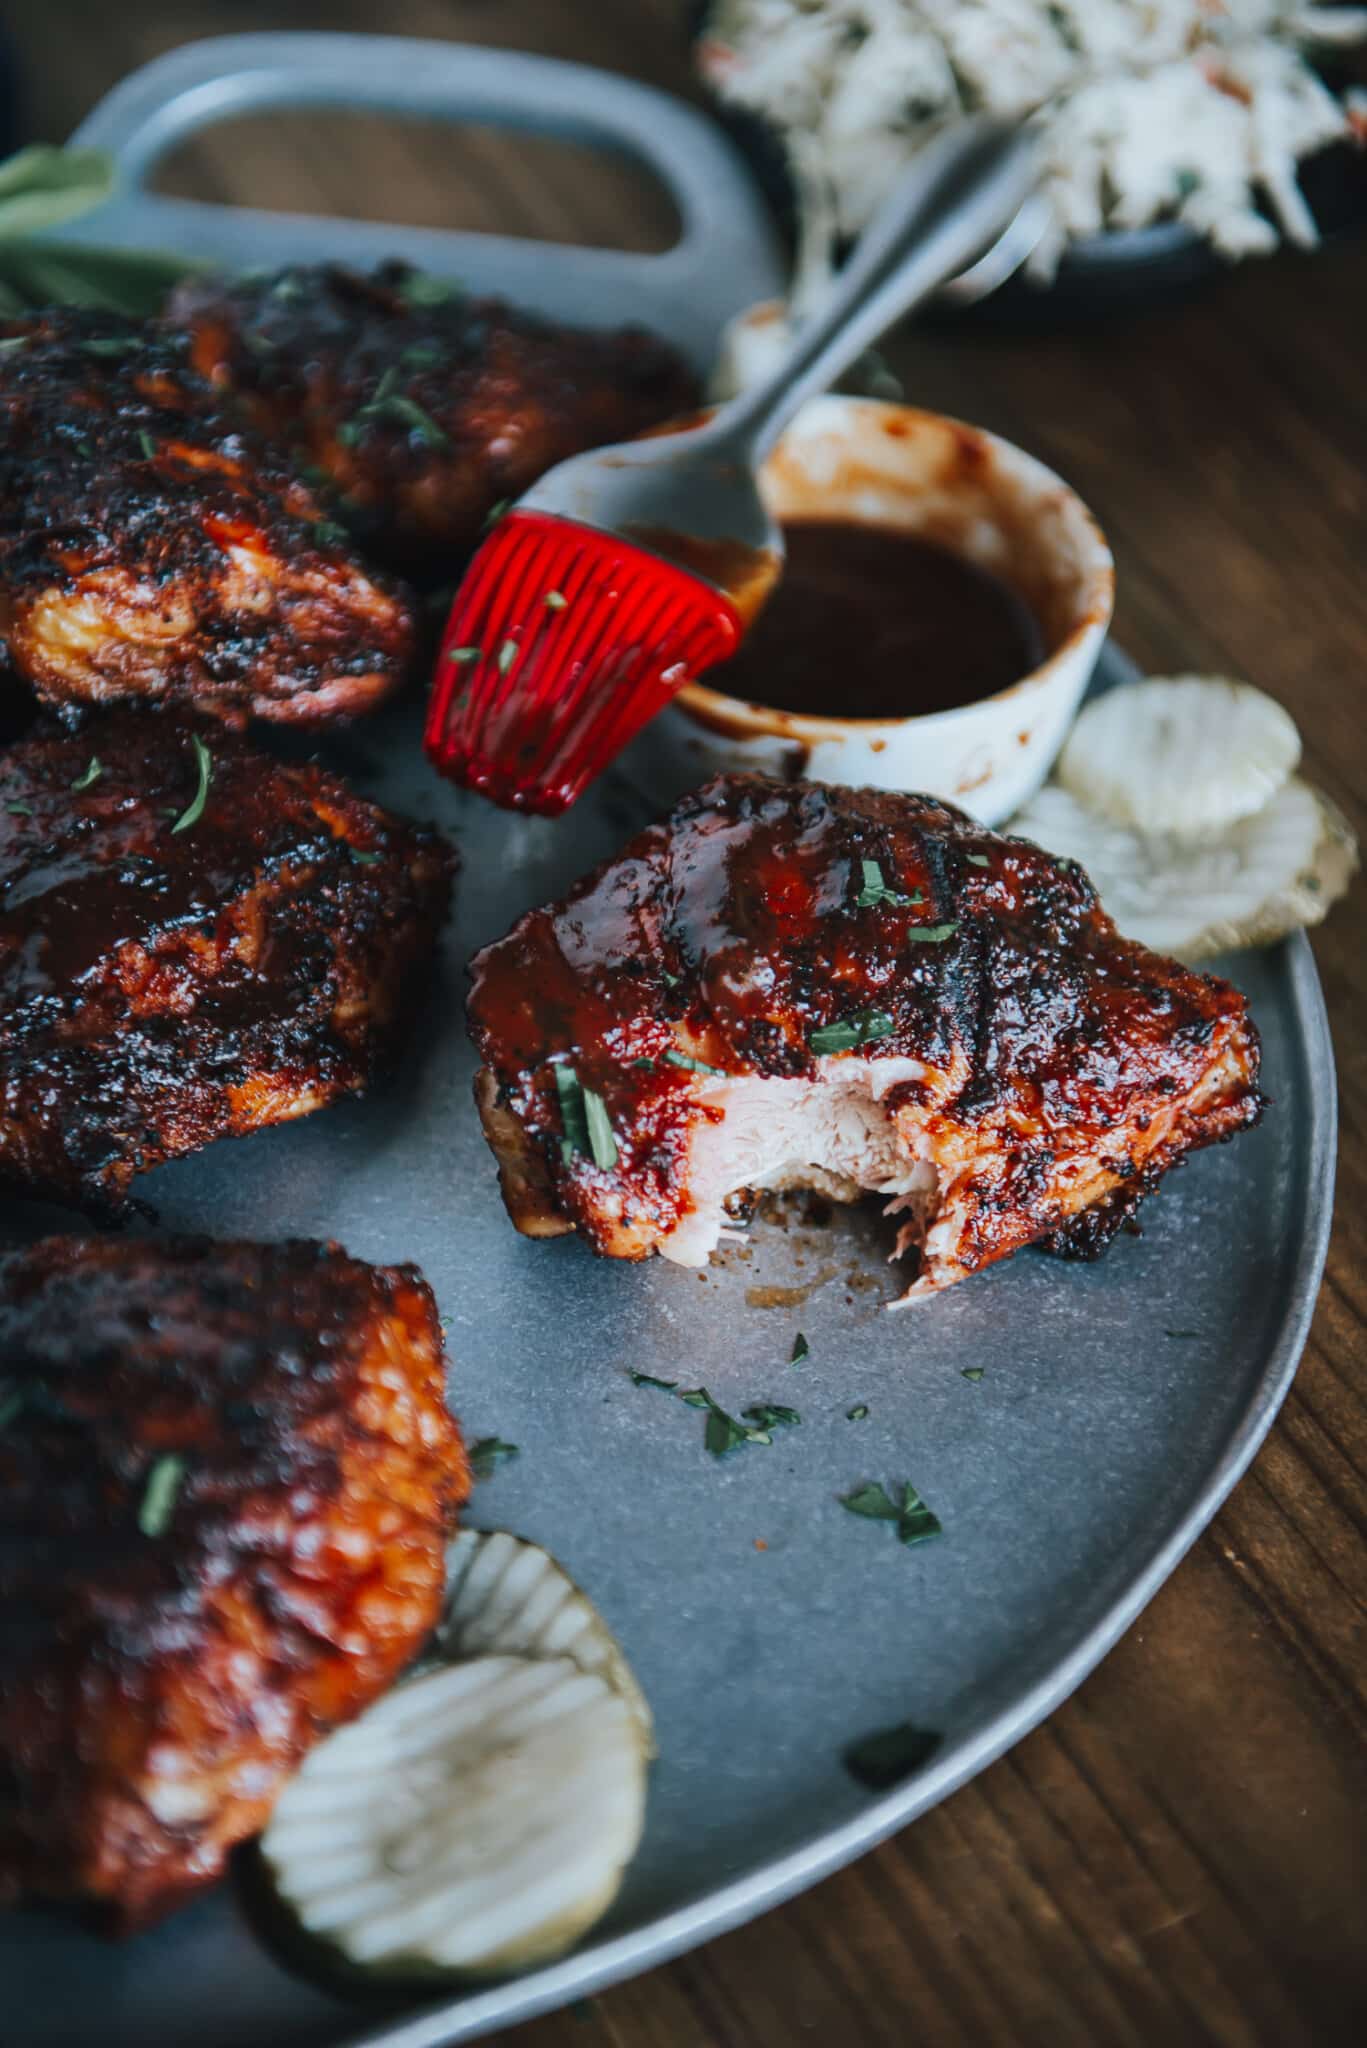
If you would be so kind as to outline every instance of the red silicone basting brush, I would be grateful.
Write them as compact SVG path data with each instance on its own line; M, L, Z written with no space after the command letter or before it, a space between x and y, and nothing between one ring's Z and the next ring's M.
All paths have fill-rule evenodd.
M475 556L454 600L439 658L425 735L426 750L440 772L509 808L560 814L683 684L733 651L780 573L783 541L756 488L756 469L801 402L826 387L903 312L946 282L1010 228L1029 196L1034 152L1023 131L982 120L964 124L922 152L859 240L819 318L804 327L776 373L697 425L575 457L551 471L495 525Z

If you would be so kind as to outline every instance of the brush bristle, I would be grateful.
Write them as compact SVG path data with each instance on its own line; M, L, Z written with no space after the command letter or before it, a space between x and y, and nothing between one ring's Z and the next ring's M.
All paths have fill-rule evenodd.
M700 578L639 546L565 518L513 511L498 523L475 556L453 602L438 661L425 736L427 754L441 773L508 808L560 814L687 681L734 651L742 636L740 618L726 596Z

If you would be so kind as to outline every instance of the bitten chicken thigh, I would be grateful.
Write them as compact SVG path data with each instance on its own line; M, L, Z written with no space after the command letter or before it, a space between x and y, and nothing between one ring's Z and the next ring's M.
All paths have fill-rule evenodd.
M471 1481L459 1433L446 1409L441 1336L431 1292L413 1267L372 1268L331 1245L294 1241L271 1245L53 1238L0 1259L0 1639L0 1899L34 1895L92 1903L119 1929L136 1927L219 1875L229 1849L262 1826L286 1777L316 1738L375 1699L417 1649L438 1616L447 1534Z
M186 282L172 296L166 319L191 331L195 365L220 391L235 393L258 426L322 470L340 490L359 536L412 574L423 566L449 576L498 501L517 497L553 464L587 448L628 438L697 403L697 384L674 349L638 328L595 333L552 324L493 299L474 299L400 263L389 263L367 277L333 265L288 270L274 277Z
M476 1092L512 1219L530 1235L580 1229L598 1252L635 1259L653 1252L699 1266L716 1246L733 1195L803 1185L845 1200L875 1190L902 1219L897 1250L921 1253L907 1300L932 1293L1035 1240L1083 1256L1098 1250L1160 1176L1193 1148L1229 1136L1258 1118L1258 1041L1240 993L1119 937L1082 871L1025 841L999 836L931 798L730 776L704 786L553 905L531 912L472 963L471 1031L485 1062Z
M413 652L412 607L396 585L366 569L311 488L290 471L190 367L185 338L103 315L51 311L30 319L0 321L0 630L14 665L43 699L65 708L114 702L189 703L230 723L259 719L314 723L365 711L399 685Z
M127 711L103 718L83 735L37 732L0 751L0 1189L117 1211L135 1174L217 1139L296 1117L363 1088L394 1048L447 906L454 858L442 840L360 799L318 766L283 767L230 732Z

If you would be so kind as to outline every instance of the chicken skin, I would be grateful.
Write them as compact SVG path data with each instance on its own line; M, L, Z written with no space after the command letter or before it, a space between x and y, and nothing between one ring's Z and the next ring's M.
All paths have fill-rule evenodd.
M413 654L413 609L398 587L366 569L313 490L283 465L190 368L185 338L99 314L55 312L0 323L0 629L12 662L42 699L65 708L120 702L188 703L221 719L316 723L365 712L399 685Z
M447 1534L471 1481L459 1433L445 1406L441 1333L431 1292L413 1267L369 1267L331 1244L51 1239L0 1258L0 1375L6 1423L0 1448L0 1895L85 1901L117 1930L136 1928L220 1874L229 1849L261 1828L285 1779L314 1740L373 1701L420 1646L439 1612Z
M498 501L517 497L554 463L590 447L628 438L697 403L697 383L673 349L638 328L593 333L550 324L493 299L474 299L400 263L389 263L367 277L333 265L289 270L274 277L186 282L173 293L166 319L190 331L194 364L220 391L237 394L258 426L319 469L338 487L358 537L409 573L450 574Z
M233 733L125 711L104 717L84 735L36 731L0 752L0 1188L117 1213L134 1174L220 1138L296 1117L364 1088L394 1047L447 906L454 859L442 840L358 798L321 767L282 767Z
M1023 840L1000 836L930 798L733 775L705 785L553 905L533 911L472 962L471 1031L485 1063L475 1089L513 1222L530 1235L580 1229L597 1252L631 1259L657 1252L688 1266L706 1263L737 1195L801 1185L844 1200L876 1190L902 1220L896 1249L921 1254L907 1300L931 1294L1035 1240L1080 1256L1097 1252L1165 1171L1194 1148L1231 1135L1258 1118L1258 1039L1239 991L1120 938L1082 871Z

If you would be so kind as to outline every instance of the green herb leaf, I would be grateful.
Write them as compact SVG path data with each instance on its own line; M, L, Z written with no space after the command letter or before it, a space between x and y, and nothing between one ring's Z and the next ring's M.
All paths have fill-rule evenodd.
M988 856L980 853L970 853L965 856L968 863L977 867L986 868L991 864Z
M663 1053L662 1057L665 1062L677 1068L712 1076L724 1076L726 1071L697 1059L672 1048Z
M713 1406L711 1397L704 1388L684 1390L679 1397L682 1402L691 1407L702 1409L707 1409Z
M1199 1330L1188 1329L1168 1328L1164 1333L1169 1340L1192 1340L1199 1339L1202 1334Z
M518 650L518 643L513 639L509 638L504 640L498 651L497 660L497 665L501 675L507 675L517 656Z
M93 461L95 457L95 451L91 443L87 439L81 438L76 440L75 445L78 452L85 458Z
M677 1390L678 1382L670 1381L631 1369L629 1376L635 1385L648 1387L673 1393Z
M485 516L483 526L486 531L494 525L508 510L512 501L506 497L496 501L489 509Z
M81 792L91 787L102 775L102 765L98 756L92 754L87 767L79 777L72 782L71 787L74 792Z
M195 754L199 780L195 796L171 827L172 835L190 829L199 822L204 813L212 775L212 757L208 746L198 734L191 734L191 744Z
M897 1522L900 1518L901 1511L882 1486L876 1482L869 1482L847 1495L840 1497L840 1504L853 1514L866 1518Z
M137 437L141 451L145 459L149 461L155 460L157 453L157 448L154 438L146 429L139 431Z
M909 926L905 936L909 942L943 943L953 936L959 929L959 923L955 921L932 926Z
M24 1388L13 1388L0 1392L0 1430L7 1428L17 1417L25 1405L26 1396Z
M941 1522L921 1498L910 1482L903 1482L903 1504L898 1526L898 1538L903 1545L911 1545L943 1534Z
M468 1455L472 1473L476 1480L486 1480L502 1465L511 1461L520 1455L518 1446L493 1436L476 1441L470 1448Z
M354 862L363 866L370 866L379 863L383 858L382 850L362 849L348 844L348 850L351 858Z
M804 1334L799 1332L795 1337L789 1362L793 1365L798 1365L807 1359L810 1355L810 1346Z
M174 1453L168 1453L158 1458L150 1471L138 1511L138 1528L143 1535L150 1538L160 1537L168 1527L185 1471L185 1459Z
M14 336L0 337L0 357L7 356L27 347L31 337L27 334L19 334Z
M632 1060L630 1064L633 1069L639 1069L651 1072L656 1071L656 1064L653 1058L645 1055Z
M414 270L401 277L397 289L409 309L426 309L458 302L465 296L465 288L461 283Z
M370 425L386 423L406 426L425 445L435 449L443 449L449 446L449 437L436 420L416 401L400 390L401 377L398 365L390 365L381 376L373 393L338 430L338 437L346 446L356 446Z
M433 344L415 343L407 346L401 351L400 361L404 367L420 370L439 367L444 359L443 351Z
M321 546L346 544L350 537L346 528L338 522L323 517L313 522L312 530L315 539Z
M961 1376L972 1382L978 1382L983 1378L984 1368L976 1366L968 1368L961 1369Z
M883 905L906 906L912 902L912 898L889 887L884 880L880 864L876 861L865 859L861 861L863 885L855 900L858 907L878 907Z
M867 1404L859 1404L846 1411L846 1419L855 1420L866 1418L870 1412Z
M851 1049L862 1044L877 1041L893 1034L895 1027L892 1017L884 1011L868 1009L857 1013L849 1018L819 1027L810 1034L808 1042L810 1049L817 1054L835 1053Z
M172 285L201 266L185 258L156 252L14 239L4 225L4 208L0 202L0 300L8 309L21 310L56 304L115 312L142 319L158 313Z
M17 816L30 817L34 814L32 805L20 800L13 800L6 803L6 808L10 815Z
M772 1438L764 1427L746 1425L739 1422L719 1405L704 1386L681 1393L679 1398L689 1406L707 1409L707 1419L704 1434L704 1445L709 1452L719 1457L745 1443L772 1444Z
M903 1482L901 1506L879 1483L871 1482L840 1498L841 1504L850 1512L866 1518L896 1523L899 1542L910 1545L927 1540L942 1533L942 1525L909 1482Z
M761 1404L748 1405L742 1412L745 1418L762 1430L768 1431L775 1427L800 1425L801 1419L800 1414L790 1407L777 1404Z
M585 1087L582 1091L590 1148L595 1163L603 1170L610 1170L618 1163L619 1153L609 1117L601 1095Z
M938 1747L942 1738L938 1733L921 1729L908 1722L876 1732L849 1745L842 1753L842 1761L847 1771L860 1783L877 1792L890 1789L922 1766Z
M449 650L446 658L453 663L459 665L466 665L479 659L482 651L478 646L468 645Z
M94 336L81 340L78 345L83 353L98 358L116 358L126 356L138 338L132 333L125 335Z
M7 239L43 232L93 209L110 197L114 184L113 158L103 150L34 145L12 154L0 166L0 235Z
M615 1165L620 1155L602 1097L594 1091L583 1086L575 1070L561 1061L554 1069L564 1132L561 1145L562 1157L567 1164L575 1152L591 1156L597 1165L606 1170Z
M667 987L674 988L678 986L681 978L667 970L662 970L662 978Z

